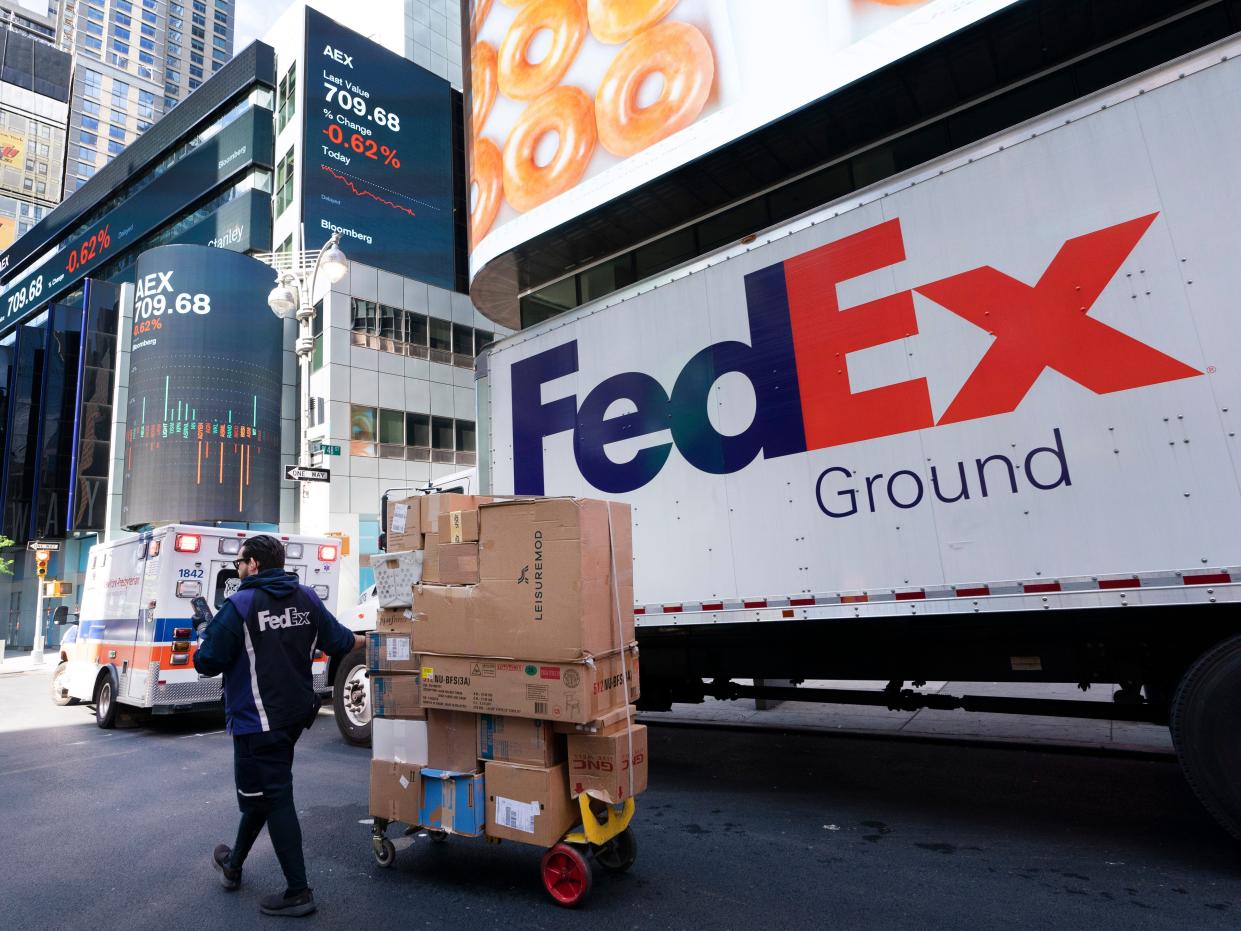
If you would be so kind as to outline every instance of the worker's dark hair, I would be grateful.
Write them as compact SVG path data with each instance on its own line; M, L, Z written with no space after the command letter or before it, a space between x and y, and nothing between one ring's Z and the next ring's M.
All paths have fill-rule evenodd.
M269 535L261 535L244 540L242 548L242 558L253 558L257 561L260 571L271 569L283 569L285 564L285 551L283 545L275 538Z

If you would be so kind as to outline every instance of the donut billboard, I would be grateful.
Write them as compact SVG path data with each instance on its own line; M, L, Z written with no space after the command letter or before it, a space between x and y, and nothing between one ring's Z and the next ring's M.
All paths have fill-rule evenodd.
M465 124L470 141L470 241L472 274L515 247L700 156L1005 7L1016 0L616 0L471 0Z

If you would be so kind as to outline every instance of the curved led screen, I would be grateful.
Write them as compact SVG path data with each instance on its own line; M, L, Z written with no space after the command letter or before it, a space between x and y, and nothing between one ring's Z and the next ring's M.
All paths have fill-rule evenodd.
M267 308L266 297L275 280L273 269L254 259L228 250L192 245L168 245L142 253L137 262L125 440L122 523L127 529L155 523L234 521L276 523L279 519L282 322Z

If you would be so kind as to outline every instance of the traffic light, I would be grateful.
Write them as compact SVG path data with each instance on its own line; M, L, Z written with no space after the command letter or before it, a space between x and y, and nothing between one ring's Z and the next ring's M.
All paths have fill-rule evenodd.
M37 550L35 553L36 567L37 575L41 578L46 576L50 559L51 552L47 550Z

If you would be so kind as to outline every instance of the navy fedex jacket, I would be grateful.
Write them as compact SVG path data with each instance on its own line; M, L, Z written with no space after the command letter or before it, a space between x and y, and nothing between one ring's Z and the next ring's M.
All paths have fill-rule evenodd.
M227 600L206 630L194 656L194 668L203 675L224 674L224 697L228 733L238 735L268 731L307 722L319 705L312 684L311 660L317 649L334 656L348 653L354 645L354 634L338 622L309 587L299 584L297 575L282 569L267 569L242 581L239 591Z

